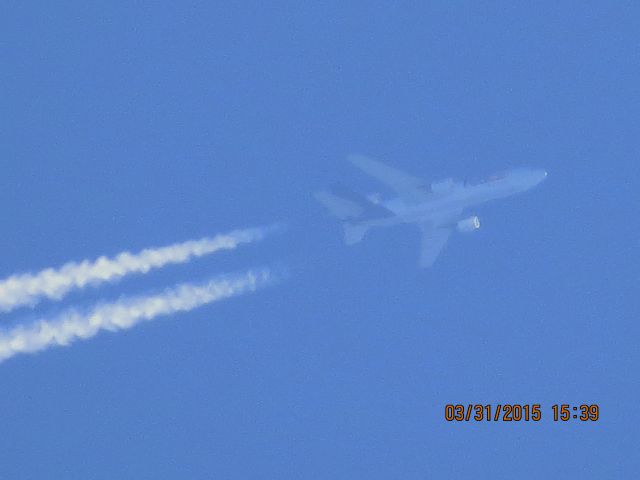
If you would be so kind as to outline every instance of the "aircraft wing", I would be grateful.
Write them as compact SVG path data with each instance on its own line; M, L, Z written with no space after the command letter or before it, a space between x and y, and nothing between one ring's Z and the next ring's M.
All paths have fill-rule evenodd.
M351 155L347 157L350 162L372 177L386 185L396 192L402 199L410 203L416 203L424 201L428 198L429 190L428 184L421 178L415 177L394 168L388 166L379 161L360 155Z
M432 266L435 261L444 247L448 239L451 232L451 227L437 227L430 223L424 223L420 225L421 233L420 258L419 263L422 268L426 268Z

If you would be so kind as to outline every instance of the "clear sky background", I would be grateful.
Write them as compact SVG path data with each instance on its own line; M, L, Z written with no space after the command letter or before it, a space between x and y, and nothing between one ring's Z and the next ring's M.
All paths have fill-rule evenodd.
M6 324L37 316L47 318L70 305L86 305L276 261L291 267L290 279L275 287L62 348L16 357L0 365L0 479L224 478L633 478L639 467L638 376L638 153L640 12L635 2L414 2L313 2L241 2L20 2L4 3L0 16L0 250L0 276L190 239L240 227L287 221L289 232L256 245L71 295L62 301L4 315ZM427 179L487 174L507 167L532 166L548 169L549 179L528 193L478 209L483 228L472 236L454 235L432 270L417 269L418 235L410 226L373 232L360 246L344 247L339 226L313 199L310 193L338 180L366 193L380 187L344 162L347 153L363 152ZM444 404L457 403L542 403L544 419L538 423L445 423ZM590 424L552 422L552 403L599 403L601 420Z

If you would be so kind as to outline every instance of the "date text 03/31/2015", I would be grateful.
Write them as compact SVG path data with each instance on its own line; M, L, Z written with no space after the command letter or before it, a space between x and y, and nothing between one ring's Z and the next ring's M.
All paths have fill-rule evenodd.
M445 420L451 422L467 422L471 421L482 422L500 422L525 421L539 422L543 417L542 404L446 404L445 409ZM550 407L551 418L555 421L567 422L571 420L585 422L599 421L599 406L595 404L555 404Z

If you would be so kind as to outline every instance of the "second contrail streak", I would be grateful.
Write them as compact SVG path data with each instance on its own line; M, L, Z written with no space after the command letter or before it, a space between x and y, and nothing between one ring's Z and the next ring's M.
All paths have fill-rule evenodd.
M273 227L238 230L225 234L179 243L164 247L146 249L138 253L123 252L111 258L101 257L93 261L71 262L57 269L50 268L34 274L21 274L12 276L0 281L0 311L9 311L24 305L34 305L42 298L59 300L71 290L84 288L85 286L115 281L126 275L137 273L145 273L153 269L160 268L168 264L184 263L193 258L210 254L220 250L234 249L240 244L261 240Z
M26 326L18 326L8 331L0 332L0 363L16 354L35 352L56 345L65 346L77 340L85 339L95 336L101 329L114 331L130 328L140 322L182 311L188 311L225 298L253 291L275 279L267 269L249 271L243 274L221 277L202 284L181 284L158 295L135 297L97 306L85 314L74 311L68 311L51 320L41 320Z

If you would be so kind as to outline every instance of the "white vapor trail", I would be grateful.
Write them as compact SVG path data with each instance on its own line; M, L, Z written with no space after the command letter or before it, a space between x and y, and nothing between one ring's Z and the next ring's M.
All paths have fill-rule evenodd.
M173 313L190 310L232 296L254 291L276 279L268 269L246 271L242 274L220 277L201 284L184 283L157 295L128 298L97 306L87 313L81 313L71 310L63 313L53 320L41 320L27 326L18 326L8 331L0 332L0 362L18 354L40 351L54 345L66 346L75 341L95 336L101 330L114 331L128 329L145 320L152 320L159 316L165 316Z
M123 252L111 258L101 257L94 261L86 260L78 263L74 262L68 263L57 269L49 268L34 274L29 273L14 275L0 281L0 311L6 312L25 305L34 305L42 298L58 300L74 289L81 289L87 286L116 281L124 276L135 273L145 273L153 269L160 268L168 264L184 263L194 258L210 254L220 250L235 249L239 244L253 242L261 239L275 227L264 227L233 231L229 233L175 244L166 247L146 249L138 253Z

